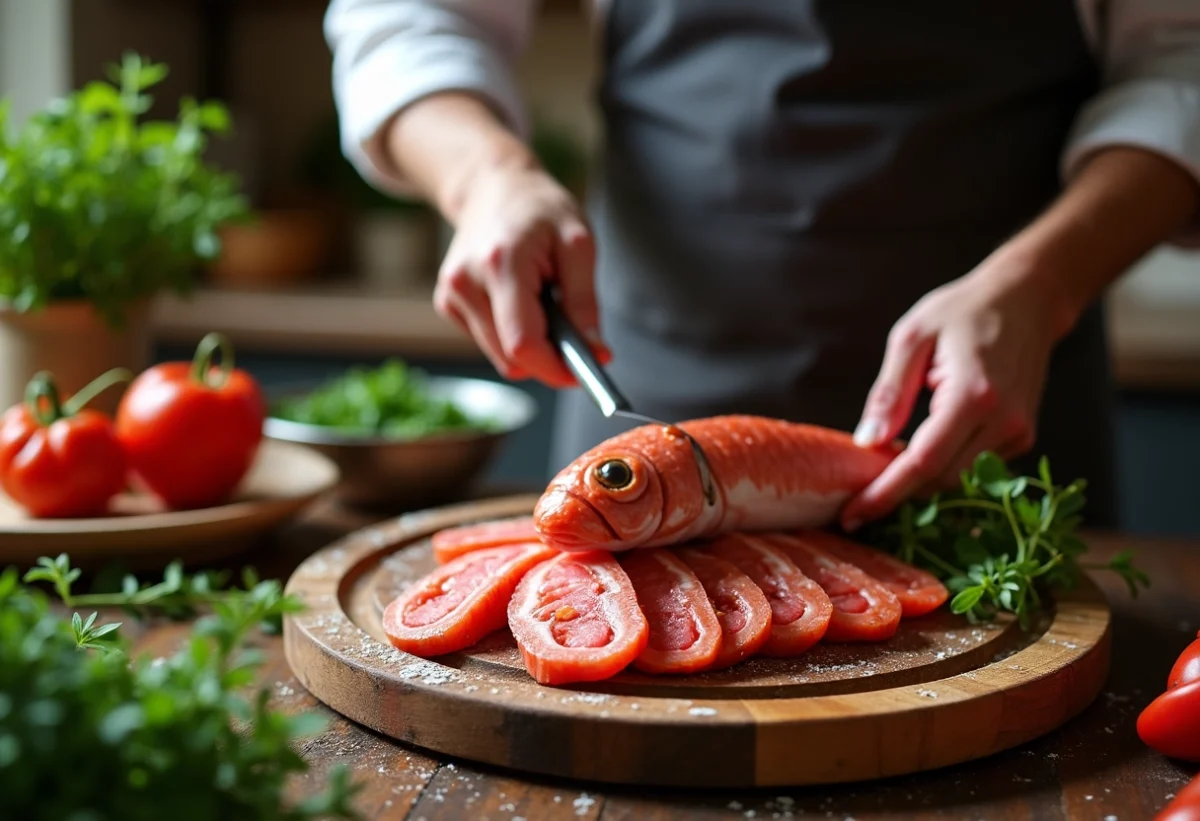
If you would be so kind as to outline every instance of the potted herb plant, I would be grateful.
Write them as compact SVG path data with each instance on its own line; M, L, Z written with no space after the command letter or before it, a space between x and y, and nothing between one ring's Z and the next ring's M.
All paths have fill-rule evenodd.
M175 121L145 121L152 99L146 91L165 79L167 68L129 52L110 72L111 82L96 81L46 106L11 134L6 102L0 102L0 408L19 402L24 386L38 370L54 373L63 392L73 393L100 373L118 366L141 371L150 355L150 308L153 295L168 290L183 294L191 287L198 267L220 255L219 227L249 213L237 179L208 165L203 158L209 133L225 133L230 127L228 112L220 103L182 99ZM120 392L112 392L106 401L114 407Z

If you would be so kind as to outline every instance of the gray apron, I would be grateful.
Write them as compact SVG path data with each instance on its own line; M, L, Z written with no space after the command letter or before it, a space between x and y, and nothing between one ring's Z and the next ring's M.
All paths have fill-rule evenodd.
M605 72L599 95L606 137L588 199L598 250L597 288L604 336L615 354L610 373L638 410L671 421L731 412L759 414L852 430L881 363L888 330L923 294L965 273L1046 206L1059 190L1058 159L1075 112L1097 87L1097 71L1072 0L1010 0L1001 4L946 0L614 0L605 33ZM1102 307L1096 304L1054 352L1033 454L1047 453L1057 479L1088 478L1090 523L1111 526L1116 518L1109 374ZM580 390L560 395L551 465L556 470L593 445L630 425L601 417ZM924 396L905 437L927 414ZM1029 471L1033 455L1014 465Z

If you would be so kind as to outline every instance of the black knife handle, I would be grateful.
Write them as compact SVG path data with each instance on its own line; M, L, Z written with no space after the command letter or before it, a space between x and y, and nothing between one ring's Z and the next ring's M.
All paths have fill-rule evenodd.
M540 299L547 321L549 338L561 354L564 362L604 415L608 417L619 411L630 411L630 405L597 360L586 340L567 318L558 301L556 285L547 281L540 292Z

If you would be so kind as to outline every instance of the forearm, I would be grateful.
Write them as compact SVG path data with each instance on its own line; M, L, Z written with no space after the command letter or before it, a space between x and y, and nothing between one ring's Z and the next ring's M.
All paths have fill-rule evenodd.
M411 181L438 209L449 223L455 224L473 180L484 170L506 167L535 167L539 164L532 151L506 127L485 103L473 95L455 92L447 92L430 96L413 104L392 120L385 133L388 154L398 171Z
M994 259L1001 264L988 267L998 277L1015 277L1040 290L1058 305L1059 333L1065 333L1094 299L1143 255L1178 232L1192 220L1200 203L1200 192L1190 174L1177 164L1149 152L1135 148L1116 147L1097 153L1047 211L997 251Z

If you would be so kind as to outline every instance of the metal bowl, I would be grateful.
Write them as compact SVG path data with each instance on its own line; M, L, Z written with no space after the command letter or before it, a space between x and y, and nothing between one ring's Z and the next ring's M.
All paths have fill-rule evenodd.
M295 422L271 416L264 422L266 438L309 445L332 459L340 469L341 479L334 492L339 500L353 506L396 509L411 509L437 505L461 498L492 459L504 438L529 424L537 414L537 404L529 394L511 386L490 380L452 377L429 377L426 383L431 396L452 400L470 419L495 423L491 430L449 431L416 438L392 437L348 432L328 427ZM302 395L320 386L314 384L273 393L272 402L287 395Z

